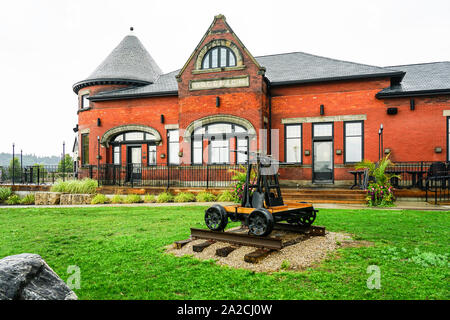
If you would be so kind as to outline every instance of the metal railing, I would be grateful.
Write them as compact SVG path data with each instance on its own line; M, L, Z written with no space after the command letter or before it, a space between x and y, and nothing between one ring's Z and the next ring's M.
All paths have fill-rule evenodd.
M124 166L109 164L102 164L97 171L97 166L87 166L79 169L78 174L78 178L82 178L87 177L99 180L99 185L136 186L167 187L203 187L207 188L216 187L231 187L235 182L232 178L235 174L234 170L243 170L240 165L217 164L205 165L182 165L178 166L162 164L150 166L136 164L132 164Z
M426 194L426 200L428 203L429 197L429 193L434 193L433 197L435 206L436 205L443 202L450 202L450 175L446 174L446 175L435 176L431 177L426 180L426 188L425 186Z
M53 165L34 165L32 166L27 166L15 168L9 167L0 167L0 183L5 184L35 184L39 185L46 184L53 184L58 180L75 179L75 173L73 172L73 168L64 168L63 166Z

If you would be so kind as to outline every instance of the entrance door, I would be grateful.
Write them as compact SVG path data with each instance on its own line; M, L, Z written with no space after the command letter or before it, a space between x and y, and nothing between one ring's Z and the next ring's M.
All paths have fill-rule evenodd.
M126 180L130 181L131 179L136 180L140 180L141 178L142 152L141 147L139 146L129 146L127 152L127 157L128 171L127 169L128 175L127 173L128 179Z
M333 123L322 123L320 124L313 124L313 182L333 182L334 178L333 153Z

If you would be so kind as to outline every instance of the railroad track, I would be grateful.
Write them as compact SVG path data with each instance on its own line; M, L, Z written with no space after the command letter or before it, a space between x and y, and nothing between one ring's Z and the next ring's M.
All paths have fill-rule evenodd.
M258 249L244 256L244 261L251 263L256 263L268 256L271 252L281 250L289 245L293 245L313 236L325 236L325 227L317 226L313 226L305 227L292 225L284 223L276 223L274 227L274 232L275 236L260 237L242 233L243 228L225 232L213 231L206 229L191 228L191 238L184 240L175 242L174 247L180 249L186 244L194 240L201 239L207 240L205 242L192 246L194 252L201 252L214 243L219 242L224 242L229 245L216 249L216 256L225 257L241 246L250 246ZM294 234L298 234L298 237L292 237L288 240L276 235L276 230L289 232Z

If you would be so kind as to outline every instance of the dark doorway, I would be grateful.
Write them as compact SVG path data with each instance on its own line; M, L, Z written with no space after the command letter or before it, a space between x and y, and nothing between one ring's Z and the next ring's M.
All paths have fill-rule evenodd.
M140 180L142 176L142 150L141 146L128 146L127 149L127 179L128 181L135 180Z

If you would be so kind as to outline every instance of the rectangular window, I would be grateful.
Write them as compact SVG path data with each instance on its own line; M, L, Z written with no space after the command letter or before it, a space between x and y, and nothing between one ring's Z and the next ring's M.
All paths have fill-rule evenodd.
M156 165L157 160L156 157L156 145L148 145L148 165Z
M192 156L193 158L192 163L195 164L202 164L203 162L203 139L200 137L194 137L192 149Z
M248 138L237 138L237 150L242 152L237 152L237 163L246 163L249 158L248 151ZM247 154L243 152L242 151L248 152L247 153Z
M216 138L215 140L211 140L210 145L210 156L209 154L210 163L224 164L229 162L229 145L228 140L219 140Z
M169 164L174 164L178 165L180 161L178 156L179 150L179 133L178 129L174 129L176 130L168 130L168 156Z
M344 122L344 136L345 163L354 163L362 161L363 157L363 122L360 121L356 122Z
M81 101L81 109L84 109L89 108L90 103L88 99L86 99L90 96L87 94L83 95L82 94Z
M120 152L120 148L122 147L118 146L114 146L113 151L113 160L115 165L120 165L121 163Z
M82 134L81 137L81 157L82 165L88 165L89 163L89 134Z
M285 125L285 162L290 163L302 163L302 124L295 124L293 125Z

